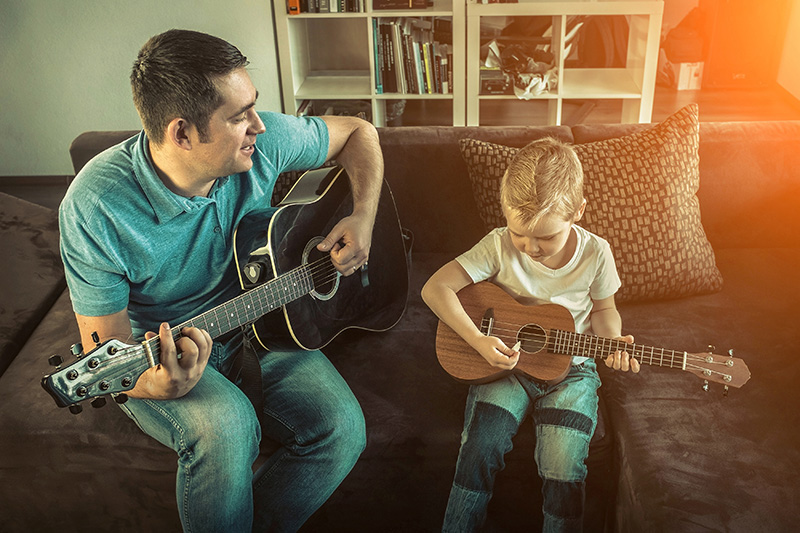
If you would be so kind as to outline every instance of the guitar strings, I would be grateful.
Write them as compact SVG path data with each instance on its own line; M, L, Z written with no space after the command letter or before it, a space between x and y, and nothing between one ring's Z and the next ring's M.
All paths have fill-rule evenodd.
M711 365L718 365L727 367L727 362L715 359L707 361L705 357L686 352L657 348L611 339L605 339L615 342L620 349L619 343L630 345L624 350L634 354L631 356L644 361L649 358L650 364L655 360L659 360L663 362L664 358L671 359L678 355L682 364L685 354L687 365L699 370L706 370L706 368L689 363L695 361ZM511 345L518 340L527 341L537 341L544 344L551 336L546 334L520 332L520 327L516 324L494 321L492 330L492 334L501 333L501 335L495 335L508 344L506 340L511 339ZM571 335L578 336L583 335L573 332L565 332ZM660 350L662 354L656 355L654 350ZM495 326L511 326L504 328ZM650 355L645 352L651 350ZM481 324L475 323L480 328ZM722 372L716 372L723 376ZM662 352L669 352L669 355ZM716 371L707 369L712 372Z

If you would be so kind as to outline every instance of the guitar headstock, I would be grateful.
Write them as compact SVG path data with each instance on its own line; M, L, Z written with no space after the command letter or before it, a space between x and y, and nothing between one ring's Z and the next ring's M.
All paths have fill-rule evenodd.
M43 377L41 382L43 387L52 397L59 407L69 407L71 412L76 414L81 411L80 401L95 399L91 404L97 408L105 404L104 395L121 393L133 389L139 376L147 367L143 354L145 349L141 344L129 345L115 339L111 339L97 345L89 354L76 353L78 359L66 366L61 367L61 356L52 356L49 361L57 367L54 372ZM116 401L121 402L127 399L123 394L115 397Z
M712 353L714 348L709 345L709 351L704 353L693 353L687 354L685 370L694 374L705 381L703 389L708 391L708 382L716 382L726 386L725 392L729 386L740 388L748 381L751 375L748 367L742 359L733 357L733 350L729 350L729 356L724 356Z

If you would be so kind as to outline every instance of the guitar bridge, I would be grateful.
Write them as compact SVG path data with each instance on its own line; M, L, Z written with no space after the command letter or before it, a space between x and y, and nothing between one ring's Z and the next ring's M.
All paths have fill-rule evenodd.
M494 323L494 308L488 308L484 314L481 324L480 330L484 335L488 336L492 334L493 327Z

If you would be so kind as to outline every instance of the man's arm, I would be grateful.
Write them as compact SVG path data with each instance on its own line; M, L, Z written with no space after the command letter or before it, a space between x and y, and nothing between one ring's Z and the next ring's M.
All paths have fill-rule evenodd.
M354 201L353 213L338 223L318 247L323 251L330 251L332 259L338 270L346 275L351 274L368 260L373 227L383 179L383 158L376 129L369 122L353 117L322 116L329 130L329 148L326 160L335 159L348 173Z
M200 379L210 356L212 340L207 331L196 328L183 328L181 337L176 344L173 339L168 324L164 323L159 329L161 347L160 356L160 364L145 371L139 378L134 388L126 394L134 398L165 399L179 398L189 392ZM76 314L82 342L87 351L95 347L91 335L95 332L101 341L114 338L127 343L131 342L132 332L127 308L117 313L98 317L90 317ZM150 339L157 335L149 331L145 338Z

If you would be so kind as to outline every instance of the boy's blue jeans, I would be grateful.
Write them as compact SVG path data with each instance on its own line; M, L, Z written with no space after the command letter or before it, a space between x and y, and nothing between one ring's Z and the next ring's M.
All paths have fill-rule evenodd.
M594 361L588 360L579 365L572 365L567 377L560 383L550 386L514 374L492 383L471 386L467 400L460 452L444 520L443 532L461 533L478 530L484 522L496 475L504 466L504 456L512 447L512 439L527 416L532 415L536 433L535 461L543 484L543 532L581 531L584 501L584 483L587 471L585 464L590 441L596 426L599 379Z
M321 506L350 471L366 444L364 417L359 404L344 380L325 356L320 351L270 351L260 359L263 389L264 433L282 445L254 475L251 467L258 456L261 430L253 405L244 393L224 375L231 370L233 357L243 342L239 333L226 345L214 343L210 361L197 385L181 399L161 401L132 399L121 406L143 431L178 453L177 502L184 531L246 532L255 531L295 531Z

